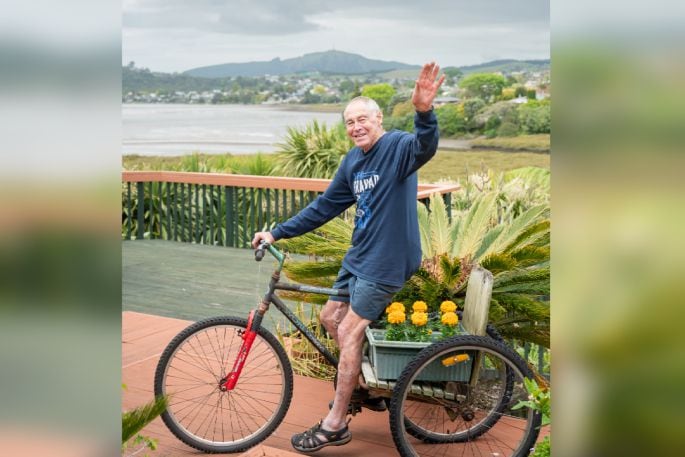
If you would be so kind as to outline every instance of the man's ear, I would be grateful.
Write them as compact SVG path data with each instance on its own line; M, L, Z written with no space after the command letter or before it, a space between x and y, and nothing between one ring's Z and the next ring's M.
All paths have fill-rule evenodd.
M380 124L382 125L383 118L383 114L382 111L379 110L377 113L377 118Z

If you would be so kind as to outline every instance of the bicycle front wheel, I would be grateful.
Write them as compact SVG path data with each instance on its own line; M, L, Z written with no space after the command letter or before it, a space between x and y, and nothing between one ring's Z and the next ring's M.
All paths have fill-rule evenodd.
M237 384L232 391L220 391L221 381L232 368L243 341L242 336L248 326L245 319L230 317L216 317L199 321L180 332L169 344L163 353L156 369L154 385L155 395L169 395L169 404L162 416L163 421L174 435L189 446L210 453L228 453L244 451L267 438L283 420L291 401L293 390L293 377L291 365L283 348L275 337L264 328L260 328L248 356Z
M539 413L526 406L514 407L528 398L523 379L533 377L524 361L505 345L488 337L470 336L458 336L425 348L404 370L397 381L390 404L390 426L396 446L403 457L446 455L497 455L503 457L528 456L538 436L541 419Z

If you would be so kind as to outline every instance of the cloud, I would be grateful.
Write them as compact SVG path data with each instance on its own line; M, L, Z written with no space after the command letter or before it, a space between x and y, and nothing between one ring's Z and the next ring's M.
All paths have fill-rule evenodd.
M173 28L230 34L267 35L295 34L320 29L318 16L337 16L355 18L361 22L366 20L399 21L398 26L417 24L434 27L452 27L515 23L549 23L549 0L544 0L482 0L475 2L464 0L429 0L421 2L410 1L380 0L371 3L366 0L352 0L341 2L306 0L264 0L257 2L250 0L232 0L228 1L200 0L189 2L182 0L125 0L123 6L123 26L134 28Z
M239 35L278 35L298 33L317 29L317 25L306 18L308 14L327 10L317 2L308 0L291 1L263 0L258 2L247 0L218 1L214 0L199 0L191 2L183 0L139 0L124 3L123 20L123 27L143 29L178 29L193 30L203 33L209 32Z
M549 57L549 0L426 0L422 2L402 0L349 0L342 2L307 0L262 0L258 2L242 0L123 0L123 63L133 61L154 71L181 71L200 66L232 62L269 60L275 57L286 58L333 49L356 53L370 58L418 64L434 59L444 65L467 65L500 58L534 59Z

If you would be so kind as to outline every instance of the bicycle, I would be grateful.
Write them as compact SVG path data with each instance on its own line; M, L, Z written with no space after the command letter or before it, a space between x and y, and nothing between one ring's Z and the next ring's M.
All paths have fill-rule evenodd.
M286 256L275 247L263 242L255 252L255 260L261 261L267 250L278 261L263 299L246 319L235 317L214 317L195 322L175 336L163 352L155 372L154 395L169 395L170 401L161 418L173 434L189 446L208 453L227 453L242 452L267 438L281 423L290 405L293 392L293 371L285 350L276 337L261 325L265 314L273 304L310 342L332 366L337 366L337 359L275 293L280 290L348 297L348 291L280 282L280 276ZM372 388L373 392L389 399L390 427L395 446L402 457L434 455L472 455L527 456L538 437L541 418L539 413L527 407L513 409L520 401L528 398L522 379L534 377L524 360L504 343L486 336L459 335L427 346L406 366L396 381L388 383L388 388ZM362 409L357 404L352 410L353 414Z

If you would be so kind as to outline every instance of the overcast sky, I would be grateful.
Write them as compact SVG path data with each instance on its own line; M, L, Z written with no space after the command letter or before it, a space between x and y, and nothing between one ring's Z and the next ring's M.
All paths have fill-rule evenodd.
M201 66L233 62L262 61L278 57L284 59L332 49L360 54L368 58L418 64L434 60L442 66L462 66L503 58L526 59L549 59L549 0L374 0L317 1L308 0L123 0L123 24L122 63L135 62L137 67L146 67L153 71L178 72Z

